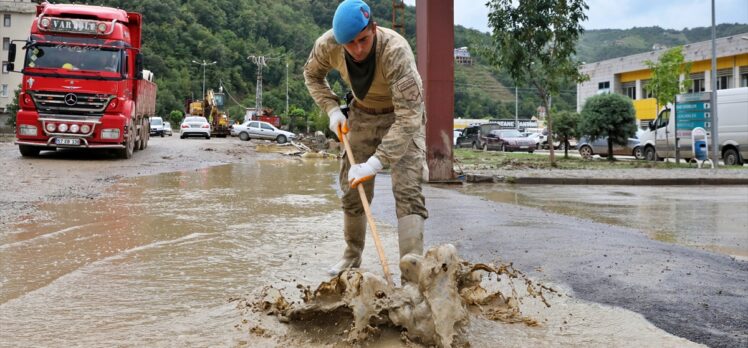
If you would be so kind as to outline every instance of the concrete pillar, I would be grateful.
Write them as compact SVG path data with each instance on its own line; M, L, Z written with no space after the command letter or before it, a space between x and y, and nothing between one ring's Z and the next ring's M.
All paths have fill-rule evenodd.
M453 142L454 90L454 0L429 1L425 0L416 0L417 45L417 59L418 69L424 84L424 98L428 120L426 127L426 144L427 160L430 173L429 181L442 181L454 179L452 146Z
M704 84L705 92L713 91L712 90L711 81L711 70L709 69L704 72Z
M636 100L645 99L645 94L642 88L641 80L637 79L635 82L635 86L636 94L635 96Z
M737 65L736 64L733 68L733 74L732 72L733 80L733 88L739 88L740 86L740 81L739 66Z

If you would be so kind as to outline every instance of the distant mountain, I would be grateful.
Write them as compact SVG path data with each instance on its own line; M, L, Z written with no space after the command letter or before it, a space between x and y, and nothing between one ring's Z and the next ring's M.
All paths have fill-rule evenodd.
M646 52L665 47L671 47L709 40L711 39L711 27L700 27L689 29L680 30L664 29L657 26L627 29L605 29L585 31L577 46L577 53L580 60L588 63L640 53ZM724 37L748 33L748 24L739 24L721 24L716 26L716 37Z

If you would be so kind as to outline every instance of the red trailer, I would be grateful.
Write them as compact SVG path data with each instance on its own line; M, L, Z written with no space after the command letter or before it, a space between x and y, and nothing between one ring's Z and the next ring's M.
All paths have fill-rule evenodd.
M37 156L40 151L61 148L112 148L120 158L131 158L134 151L145 149L149 136L148 117L155 115L156 87L151 73L143 68L141 45L142 18L140 14L113 8L81 5L51 4L45 2L37 6L37 12L24 47L25 57L16 126L17 143L22 156ZM8 62L15 62L16 44L11 43ZM15 67L9 63L10 71Z

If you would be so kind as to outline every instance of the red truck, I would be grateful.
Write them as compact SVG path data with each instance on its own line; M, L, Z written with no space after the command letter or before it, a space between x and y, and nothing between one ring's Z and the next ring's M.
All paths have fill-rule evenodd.
M45 2L38 5L29 36L23 48L25 52L22 85L19 97L19 109L16 120L16 143L23 156L37 156L40 151L67 148L111 149L121 158L131 158L135 150L144 150L149 139L149 117L154 116L157 87L152 81L152 74L143 68L143 57L141 51L142 18L140 14L113 8L81 5L51 4ZM8 62L15 61L16 43L9 46ZM12 62L7 69L14 70Z

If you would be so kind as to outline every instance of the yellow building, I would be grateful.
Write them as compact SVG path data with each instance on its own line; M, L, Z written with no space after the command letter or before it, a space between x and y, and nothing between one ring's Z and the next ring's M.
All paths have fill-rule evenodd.
M648 122L656 118L657 114L656 100L646 93L644 88L651 78L651 72L647 67L644 62L648 60L656 62L667 49L662 49L654 51L582 65L579 71L588 75L591 79L577 85L577 108L580 112L587 98L600 93L618 93L630 97L633 101L636 112L637 121L642 128L646 127ZM717 57L717 89L748 87L748 33L721 38L715 40ZM692 63L690 77L693 82L692 91L711 91L711 57L712 47L711 40L683 45L683 54L686 61ZM682 80L687 77L682 75Z

